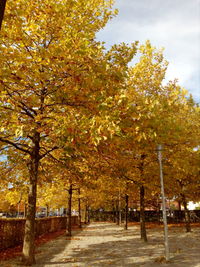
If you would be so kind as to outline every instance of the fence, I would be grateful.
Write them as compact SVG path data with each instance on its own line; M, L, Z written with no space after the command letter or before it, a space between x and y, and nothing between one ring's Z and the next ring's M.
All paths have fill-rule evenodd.
M24 235L25 219L0 219L0 250L1 250L19 245L23 242ZM46 218L36 219L35 232L35 236L37 237L43 234L58 231L62 229L66 229L67 225L67 217L48 217L50 218ZM72 226L78 225L78 217L76 216L72 216Z
M90 210L90 217L91 221L115 221L118 215L118 211L96 211ZM172 210L174 211L168 211L167 214L167 219L168 223L177 223L184 222L185 218L184 212L182 209L181 211L177 210ZM161 222L162 220L162 211L145 211L145 218L146 222ZM129 211L128 216L128 221L131 222L139 222L140 220L140 211ZM194 211L190 211L191 222L200 222L200 210L192 210ZM123 210L122 209L121 216L122 220L126 219L125 218L125 214Z

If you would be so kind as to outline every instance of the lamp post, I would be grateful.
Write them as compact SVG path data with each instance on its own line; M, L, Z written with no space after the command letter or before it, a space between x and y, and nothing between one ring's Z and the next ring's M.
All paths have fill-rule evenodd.
M166 212L166 205L165 201L164 184L163 177L162 160L162 145L158 145L157 148L158 154L158 158L160 170L160 178L161 188L162 206L163 221L164 225L164 237L165 251L165 255L166 261L168 261L170 257L169 256L169 250L168 233L167 219Z

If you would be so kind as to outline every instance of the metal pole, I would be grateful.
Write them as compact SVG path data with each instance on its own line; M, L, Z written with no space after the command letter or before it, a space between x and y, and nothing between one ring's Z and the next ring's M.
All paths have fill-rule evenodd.
M165 255L166 261L168 261L170 257L169 254L169 250L168 233L167 219L166 212L166 205L165 201L164 184L163 177L162 160L162 145L158 145L158 149L157 147L158 152L158 156L160 171L160 177L161 187L162 205L163 220L164 226L164 235L165 251Z

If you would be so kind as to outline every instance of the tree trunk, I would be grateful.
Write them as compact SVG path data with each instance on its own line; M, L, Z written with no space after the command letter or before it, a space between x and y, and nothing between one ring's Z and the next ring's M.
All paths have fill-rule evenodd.
M186 232L191 232L190 217L190 212L187 207L187 202L184 194L182 194L182 200L184 201L182 201L184 208L185 222Z
M90 224L90 208L91 207L87 206L87 210L88 218L87 223Z
M81 216L81 202L80 193L80 189L78 189L78 193L79 195L78 200L78 204L79 218L79 227L82 228L81 219L82 219Z
M144 186L140 186L140 221L141 235L141 239L145 242L147 242L146 228L145 223L145 199L144 201L145 191Z
M46 217L49 217L49 205L46 204Z
M87 225L90 221L89 209L88 204L86 204L85 211L85 222Z
M69 195L68 200L68 222L67 235L71 237L72 235L72 221L71 223L72 217L71 219L72 215L72 194L73 188L72 190L72 185L71 183L68 191Z
M178 210L181 211L181 201L179 199L178 204Z
M20 215L20 202L18 202L18 207L17 216L19 219Z
M26 201L24 204L24 218L26 218L27 209L26 205Z
M124 229L127 230L128 228L128 203L129 197L127 193L125 196L125 224Z
M40 150L36 149L34 156L31 157L31 160L29 166L30 181L29 185L28 202L25 227L25 232L23 244L23 253L22 258L23 264L29 266L35 263L35 254L34 256L35 248L34 244L35 234L35 218L36 208L37 188L38 167L39 165L39 151Z
M116 205L116 223L118 226L120 222L119 221L119 204L117 200Z
M119 190L119 196L118 201L119 205L118 203L118 208L119 214L118 212L119 218L119 220L118 218L119 221L119 225L121 225L122 221L122 217L121 208L121 194Z
M113 217L113 222L116 223L116 214L115 203L114 201L112 205L112 209L113 213L112 211Z
M84 217L84 222L86 225L87 221L87 204L85 204L85 208Z
M1 28L3 19L5 11L6 1L8 0L0 0L0 30Z
M160 225L161 221L160 210L160 205L159 200L158 198L157 209L157 219Z

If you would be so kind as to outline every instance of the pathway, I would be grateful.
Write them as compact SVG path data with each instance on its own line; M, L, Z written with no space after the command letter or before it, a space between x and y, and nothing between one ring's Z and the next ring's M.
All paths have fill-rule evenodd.
M41 246L37 250L36 255L37 263L35 267L88 267L102 267L106 266L125 267L137 267L141 266L152 267L156 266L179 267L200 267L200 229L198 228L193 229L193 232L188 234L183 228L169 228L169 235L171 258L171 263L164 263L163 257L164 253L162 230L157 228L149 229L148 232L149 242L145 245L140 239L139 230L139 226L131 226L126 232L123 228L110 223L93 223L80 231L74 232L72 240L69 240L66 236L62 236ZM19 266L16 259L15 262L6 261L1 267L12 267Z

